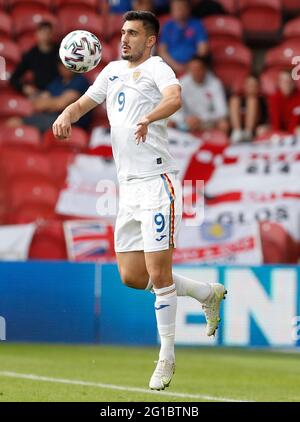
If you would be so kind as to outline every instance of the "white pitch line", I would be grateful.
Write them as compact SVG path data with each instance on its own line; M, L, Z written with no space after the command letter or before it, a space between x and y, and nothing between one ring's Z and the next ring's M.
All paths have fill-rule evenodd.
M65 379L42 376L40 376L33 374L26 374L7 371L0 371L0 376L38 381L57 383L83 386L100 388L114 390L155 395L159 395L163 398L164 396L173 397L195 399L199 399L212 401L225 402L246 402L243 400L237 400L229 398L221 397L217 397L199 394L194 394L182 393L178 392L154 391L142 388L125 386L93 382L86 381Z

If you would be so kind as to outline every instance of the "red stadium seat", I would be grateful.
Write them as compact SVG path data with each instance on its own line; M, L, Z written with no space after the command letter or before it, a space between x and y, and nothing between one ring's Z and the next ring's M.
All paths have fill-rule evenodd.
M22 0L20 1L16 1L10 8L10 12L14 18L17 15L26 14L30 13L33 14L47 12L51 11L48 4L52 4L50 0Z
M106 25L104 26L102 21L102 17L93 12L80 9L80 7L76 8L69 8L58 12L59 26L61 36L64 36L68 33L74 30L79 29L85 30L89 31L93 33L101 39L103 38L103 34L105 31Z
M59 147L53 148L48 152L48 157L50 161L51 165L52 174L52 178L55 182L57 186L61 186L64 183L67 173L68 166L73 162L76 155L75 153L69 150Z
M105 65L109 63L113 60L116 60L116 57L114 47L110 45L111 44L103 41L101 41L102 47L102 65Z
M209 39L209 44L212 52L218 47L225 47L229 45L234 45L242 43L242 27L240 22L236 17L225 16L211 16L204 19L203 22L205 26L208 33Z
M264 261L264 263L269 264L276 264L280 263L287 264L296 264L298 260L298 247L297 243L286 231L282 226L276 223L270 222L261 222L260 225L260 229L261 239Z
M232 44L227 46L218 46L213 52L213 68L216 74L224 83L225 87L233 92L239 91L243 85L246 77L247 77L251 70L252 60L252 55L250 50L245 45Z
M23 5L29 6L34 5L45 7L45 8L50 9L52 6L53 0L7 0L7 1L12 9L18 6Z
M3 9L3 11L6 7L6 0L0 0L0 9Z
M13 179L11 181L8 187L8 191L9 205L11 209L17 209L22 205L28 203L35 203L47 205L54 208L56 204L58 197L58 191L55 185L47 178L40 176L29 175L27 176L17 176Z
M51 221L46 221L38 225L37 229L33 237L32 242L30 247L29 256L30 259L45 259L54 260L67 259L67 255L65 237L62 222L53 220Z
M98 0L84 0L84 2L81 0L54 0L54 5L57 10L61 10L66 7L75 6L73 7L79 6L88 10L97 12L98 7L99 3Z
M278 66L276 67L281 67L292 68L292 58L295 56L300 56L300 41L294 40L289 40L267 51L265 59L265 68L273 67Z
M1 39L0 42L0 56L4 57L8 65L10 63L14 65L15 65L20 61L21 57L21 55L17 44L10 40L5 39Z
M300 44L300 16L299 16L287 22L284 27L283 34L285 40L294 40L299 42Z
M24 117L32 114L33 108L32 110L32 105L30 101L22 96L17 94L14 96L8 94L4 94L0 96L0 122L5 120L10 117Z
M237 14L238 10L238 0L218 0L219 4L220 2L224 8L226 12L232 15Z
M21 52L23 54L28 51L34 46L36 45L36 37L35 32L26 32L18 37L17 41Z
M300 14L300 4L299 0L282 0L282 4L283 10L286 14L291 15L295 15Z
M35 12L25 11L21 13L14 13L13 18L14 32L17 37L25 33L31 32L35 32L37 26L40 22L45 21L52 23L55 29L57 24L55 16L48 11L37 11Z
M282 21L281 8L281 0L240 0L240 17L245 34L248 39L253 39L262 41L269 40L277 40L281 26Z
M67 140L59 140L54 137L53 132L51 128L46 131L43 138L43 143L46 148L57 147L61 147L76 151L83 151L88 147L89 137L85 131L79 127L73 126L72 131L71 139Z
M203 18L203 23L208 33L208 37L225 37L229 39L233 39L242 40L242 26L239 20L232 16L216 15L218 16L210 16L204 19Z
M117 35L118 36L120 41L121 33L121 29L123 25L123 15L121 14L109 14L105 19L105 25L106 29L105 30L105 34L108 39L110 39Z
M16 128L12 128L4 126L0 126L0 144L4 145L8 145L21 147L23 146L28 148L28 146L39 148L41 144L41 139L40 132L36 128L32 126L23 125Z
M51 220L57 218L54 209L48 205L32 203L26 203L15 210L9 213L6 217L5 224L26 224L37 221L42 220Z
M45 177L52 178L52 168L51 163L46 154L36 151L30 151L22 150L14 148L3 148L0 157L0 163L1 173L4 178L7 181L11 180L17 176L22 175L32 175Z
M12 36L12 24L11 17L6 13L0 10L0 37L1 39L6 38L10 39Z

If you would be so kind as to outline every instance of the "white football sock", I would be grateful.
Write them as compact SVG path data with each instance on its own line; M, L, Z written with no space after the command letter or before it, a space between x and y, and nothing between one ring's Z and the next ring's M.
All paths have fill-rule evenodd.
M207 283L198 281L180 275L173 272L172 274L174 283L176 287L177 296L189 296L197 300L202 303L206 301L212 292L211 284ZM145 290L153 292L153 285L150 279Z
M206 301L212 292L211 284L203 282L194 280L175 273L172 273L174 284L175 282L177 292L177 296L189 296L197 300L202 303Z
M176 286L174 284L168 287L158 289L154 288L154 292L156 296L155 307L158 331L160 336L161 342L161 347L159 355L159 360L163 360L174 361L175 359L174 347L175 337L175 329L176 317L177 301Z

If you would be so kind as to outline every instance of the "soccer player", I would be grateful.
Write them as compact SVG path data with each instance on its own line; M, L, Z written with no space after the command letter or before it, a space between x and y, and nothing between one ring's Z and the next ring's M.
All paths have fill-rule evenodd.
M120 188L120 199L119 210L115 227L115 248L119 270L122 280L127 286L138 289L152 290L156 296L155 308L158 330L161 341L159 360L149 383L150 389L161 390L170 384L175 368L174 342L177 296L191 296L202 304L207 321L207 335L213 335L218 327L220 304L226 292L221 284L211 284L195 281L172 273L172 256L181 219L181 204L182 198L176 165L168 150L166 119L181 107L181 88L172 69L160 57L151 56L151 51L157 40L159 29L159 22L153 13L129 11L124 16L124 22L121 33L122 60L109 63L98 76L94 83L80 99L66 108L53 125L54 135L58 138L68 138L71 134L71 124L76 122L79 118L105 100L111 128L112 147L117 169Z

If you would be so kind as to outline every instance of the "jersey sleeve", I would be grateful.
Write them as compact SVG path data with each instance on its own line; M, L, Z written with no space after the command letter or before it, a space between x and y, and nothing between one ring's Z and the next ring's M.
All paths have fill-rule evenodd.
M160 92L161 92L167 87L173 85L180 85L180 83L171 67L162 59L158 57L158 61L155 64L154 70L153 75L154 73L154 80Z
M99 104L103 103L105 101L107 92L108 82L108 75L109 65L107 65L100 73L97 77L93 84L88 88L85 94L86 95L94 101Z

